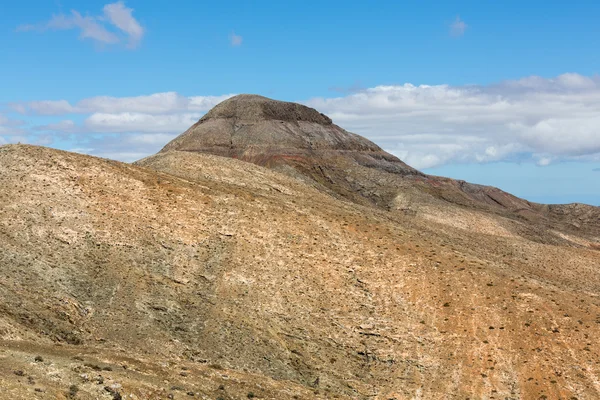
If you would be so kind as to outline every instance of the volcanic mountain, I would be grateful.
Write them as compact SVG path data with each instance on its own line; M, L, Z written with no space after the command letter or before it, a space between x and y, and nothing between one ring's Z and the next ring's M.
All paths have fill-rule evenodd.
M492 187L423 174L382 149L374 143L358 135L349 132L334 124L331 119L316 110L300 104L278 101L255 95L238 95L220 103L185 132L166 145L159 154L175 151L206 153L235 158L270 168L301 180L336 197L364 205L373 205L385 209L414 213L432 208L436 209L436 215L450 204L459 206L463 210L478 210L496 214L515 221L514 231L519 231L536 240L547 242L563 241L563 237L548 232L553 229L594 237L600 235L600 214L597 208L583 205L542 205L529 202ZM152 166L156 158L139 161L140 165ZM521 225L522 220L533 222L533 225ZM177 173L173 169L166 168L168 172Z
M393 174L423 176L420 172L408 166L394 156L385 152L375 144L360 136L346 131L333 123L331 119L315 110L300 104L278 101L255 95L238 95L217 105L187 131L165 146L161 152L178 151L200 152L235 158L271 168L302 179L320 188L364 204L388 201L376 190L377 180L365 187L344 169L362 167L367 172L371 169L389 172Z
M600 264L599 208L577 204L558 206L533 204L496 189L422 174L365 139L343 130L317 111L300 105L244 95L224 101L157 155L129 164L35 146L11 145L0 147L0 398L21 399L190 399L468 399L594 399L600 397Z

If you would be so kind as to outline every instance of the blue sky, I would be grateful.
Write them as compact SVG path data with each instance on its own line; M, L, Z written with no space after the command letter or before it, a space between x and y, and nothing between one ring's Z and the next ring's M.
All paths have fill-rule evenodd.
M365 2L318 1L210 2L184 1L24 1L3 5L0 15L0 84L0 143L28 142L129 161L151 153L190 125L213 105L234 93L256 93L279 99L303 102L329 114L337 124L367 137L424 171L496 186L531 200L546 202L585 202L600 206L600 150L600 3L594 1L564 2L553 1L453 2L378 2L376 7Z

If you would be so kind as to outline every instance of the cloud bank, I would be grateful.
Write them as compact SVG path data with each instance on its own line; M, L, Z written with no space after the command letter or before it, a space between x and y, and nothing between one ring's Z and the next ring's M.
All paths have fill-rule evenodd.
M112 114L125 113L168 114L182 112L194 112L207 111L215 105L232 96L232 94L217 96L196 96L186 97L174 92L155 93L155 94L130 97L122 97L100 96L84 99L74 104L64 100L50 100L9 103L9 107L20 114L58 116L58 115L73 114L108 113Z
M533 162L541 166L567 160L600 161L600 78L569 73L552 78L532 77L486 85L417 85L410 84L381 86L353 91L339 97L310 99L302 102L330 116L334 122L348 130L367 137L416 168L426 168L455 163L481 163L497 161ZM16 117L0 116L0 133L6 143L9 133L15 136L42 135L46 138L69 136L74 149L84 149L93 154L130 161L153 152L197 121L203 113L233 95L185 97L173 91L133 97L91 97L74 103L64 100L47 100L11 103L8 110ZM19 118L19 114L35 119L51 119L46 123L25 127Z
M528 157L542 166L565 159L599 160L600 154L600 77L589 77L568 73L549 79L534 76L487 86L411 85L379 86L341 97L311 99L305 103L329 115L337 123L347 129L368 137L417 168L427 168L455 162L486 162Z
M0 136L0 144L19 142L49 145L48 137L71 143L69 150L125 161L133 161L156 152L169 141L198 121L205 112L233 95L209 96L194 96L186 97L174 92L166 92L132 97L120 97L100 96L84 99L75 103L64 100L47 100L9 103L7 108L15 114L20 114L33 119L51 119L51 122L31 126L27 129L9 132L8 119L0 114L0 135L12 133L12 136Z

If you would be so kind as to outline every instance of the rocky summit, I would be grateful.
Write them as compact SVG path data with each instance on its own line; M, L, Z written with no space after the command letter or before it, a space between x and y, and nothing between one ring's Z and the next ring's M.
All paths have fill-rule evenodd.
M422 174L368 140L358 135L351 133L332 123L331 119L315 110L300 104L278 101L255 95L238 95L219 104L189 129L164 147L161 152L177 151L200 152L236 158L270 168L304 180L320 189L360 203L370 204L379 201L382 194L376 192L374 179L368 179L364 182L353 180L355 171L344 171L359 168L368 174L371 170L388 171L392 174L421 176Z
M345 131L317 111L301 105L242 94L220 104L158 154L129 164L35 146L11 145L0 147L0 399L248 399L600 399L600 234L600 208L580 204L546 205L531 203L494 188L422 174L360 136Z

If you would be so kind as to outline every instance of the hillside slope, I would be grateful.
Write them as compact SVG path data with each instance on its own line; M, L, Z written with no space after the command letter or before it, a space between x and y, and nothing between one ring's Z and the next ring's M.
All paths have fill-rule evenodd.
M213 155L170 151L145 159L137 166L39 147L15 145L0 147L0 390L11 398L116 398L114 393L135 398L195 397L211 399L272 398L444 399L449 398L600 398L599 365L600 301L599 253L586 238L559 231L565 240L551 244L525 239L517 227L529 223L462 206L438 208L436 202L420 205L419 213L392 212L338 198L316 186L249 163Z
M235 158L261 165L300 179L313 186L338 198L369 206L373 205L386 210L414 213L423 212L428 213L431 207L438 212L447 208L454 209L456 205L467 211L478 210L504 217L513 221L525 238L544 243L564 242L564 237L553 232L558 231L590 241L600 237L600 208L585 205L549 206L529 202L495 188L424 174L410 167L372 142L358 135L351 133L336 125L326 116L311 108L299 104L274 100L255 95L238 95L220 103L185 132L166 145L160 152L179 151L206 153ZM143 164L152 167L149 162Z

